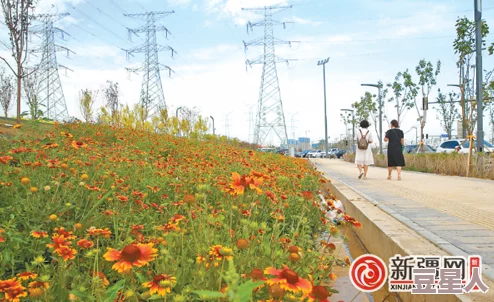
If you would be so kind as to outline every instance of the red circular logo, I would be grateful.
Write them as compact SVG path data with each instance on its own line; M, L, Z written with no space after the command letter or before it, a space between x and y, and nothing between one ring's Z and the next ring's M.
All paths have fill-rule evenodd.
M358 289L363 292L373 292L379 290L383 286L387 279L387 271L386 266L383 260L376 256L370 254L366 254L361 256L354 260L350 267L350 278L353 285Z

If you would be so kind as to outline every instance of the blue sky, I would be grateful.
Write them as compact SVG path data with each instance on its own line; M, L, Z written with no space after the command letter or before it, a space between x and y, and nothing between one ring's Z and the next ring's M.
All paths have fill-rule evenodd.
M107 80L118 81L122 87L122 101L131 105L138 101L142 75L131 75L130 80L124 68L138 65L144 57L139 55L127 62L124 50L141 44L142 39L134 37L132 42L128 41L126 27L133 28L141 26L144 22L123 16L123 13L138 13L148 10L176 10L173 14L160 21L173 33L167 41L163 35L158 36L159 42L173 47L179 54L173 59L166 53L161 53L161 62L175 70L176 74L168 79L166 71L162 73L164 91L167 104L173 111L179 106L197 106L205 116L214 115L217 132L247 140L249 133L249 107L256 108L260 81L261 66L255 66L246 72L245 60L259 55L262 48L250 48L245 54L242 41L262 36L262 28L256 28L253 34L246 35L245 20L254 20L255 16L243 13L240 8L282 3L292 4L293 8L276 16L279 20L296 22L287 25L287 29L276 28L276 36L281 39L301 41L291 47L280 46L275 50L280 56L298 60L288 65L279 64L278 71L289 138L308 135L314 140L324 138L322 70L316 63L320 59L331 57L327 67L328 111L329 136L334 139L345 131L340 119L340 109L348 107L367 91L359 83L392 82L397 72L409 69L417 80L414 70L420 59L442 62L442 71L438 79L438 86L430 95L435 98L438 87L444 92L450 91L446 84L458 82L452 43L455 35L455 21L458 16L473 17L473 1L459 0L350 0L344 1L322 0L161 0L43 0L37 11L47 13L65 12L71 15L56 23L73 37L64 41L58 39L59 44L70 48L77 53L69 59L59 54L58 59L60 63L74 70L61 77L70 116L80 116L77 102L78 92L82 89L100 89ZM434 136L442 133L434 112L430 112L426 132ZM484 0L484 18L494 31L494 4ZM408 112L402 127L406 133L416 123L417 114L414 108ZM484 56L484 69L494 69L494 57ZM412 131L407 134L407 139L413 139L416 134ZM487 36L488 43L494 41L494 34ZM103 105L101 97L96 105ZM268 140L277 141L271 135Z

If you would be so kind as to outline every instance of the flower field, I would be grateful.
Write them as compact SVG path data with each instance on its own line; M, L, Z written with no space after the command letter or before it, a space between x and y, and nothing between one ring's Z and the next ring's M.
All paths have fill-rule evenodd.
M320 240L323 233L341 237L343 224L361 225L342 213L343 223L337 226L325 216L333 207L332 199L322 203L319 190L326 180L304 160L257 152L212 137L194 140L141 132L129 129L81 124L56 125L40 139L16 138L0 145L0 298L9 301L146 301L327 301L332 292L333 266L346 261L333 258L335 244Z

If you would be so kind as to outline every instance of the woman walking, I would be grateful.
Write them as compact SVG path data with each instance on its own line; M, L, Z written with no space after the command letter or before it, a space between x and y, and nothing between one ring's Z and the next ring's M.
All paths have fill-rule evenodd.
M359 170L359 174L358 178L361 179L363 175L365 181L367 178L368 166L374 164L373 155L370 145L372 142L372 136L368 128L370 126L368 120L364 120L360 123L360 127L361 127L357 133L357 144L358 148L356 150L355 164L356 164Z
M388 158L388 175L387 179L391 181L393 167L397 169L398 180L401 180L401 169L405 166L405 162L403 154L404 139L404 135L403 131L399 129L399 123L395 120L391 120L391 128L386 133L384 140L385 142L389 142L387 154Z

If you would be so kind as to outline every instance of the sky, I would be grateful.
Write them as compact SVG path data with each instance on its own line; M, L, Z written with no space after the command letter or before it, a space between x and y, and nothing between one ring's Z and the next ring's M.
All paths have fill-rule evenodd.
M248 34L246 28L246 21L258 21L259 17L240 9L277 4L294 5L276 16L277 21L288 22L285 28L276 26L275 35L279 39L299 42L276 47L276 54L287 59L295 59L288 64L278 64L277 68L286 123L289 138L310 137L312 141L324 139L324 103L322 66L316 66L319 60L331 57L326 69L328 134L332 142L346 131L340 117L341 109L348 108L368 91L377 94L377 89L361 87L360 83L392 82L397 73L408 69L416 81L415 67L421 59L442 63L441 72L429 98L435 99L439 87L443 93L451 91L447 84L458 83L455 54L452 46L455 35L455 21L458 16L473 18L473 1L459 0L350 0L344 1L322 0L68 0L40 0L36 10L40 13L70 13L55 24L71 35L64 40L57 36L57 44L67 47L76 52L67 59L62 52L57 55L58 63L68 67L73 71L59 70L69 116L81 117L78 100L81 89L100 90L109 79L121 85L121 103L132 105L139 101L142 74L128 74L124 67L137 67L145 59L141 53L127 61L125 50L136 47L144 42L144 36L128 39L127 28L138 28L144 25L141 20L124 16L124 13L143 13L147 11L175 11L157 23L167 27L172 34L168 39L160 32L157 37L159 44L172 46L177 52L173 59L168 52L160 52L160 62L172 68L175 73L168 77L168 71L162 70L163 89L167 105L173 113L179 106L197 107L203 116L214 116L216 133L249 141L253 131L249 111L254 116L257 109L262 68L260 64L246 68L245 61L256 57L263 52L261 47L250 47L245 52L243 42L263 36L263 29L258 27ZM415 140L415 130L410 130L417 125L417 111L413 108L406 115L401 126L408 140ZM425 132L431 136L444 133L434 111L430 110ZM483 18L494 28L494 3L483 1ZM494 57L484 52L484 69L494 69ZM0 30L0 40L9 42L4 25ZM277 137L272 132L264 143L277 143ZM96 108L104 105L101 92L96 102ZM490 140L490 127L486 116L485 127ZM8 50L0 46L0 55L9 55ZM490 33L486 40L493 43L494 34ZM393 108L389 103L387 110L391 118Z

